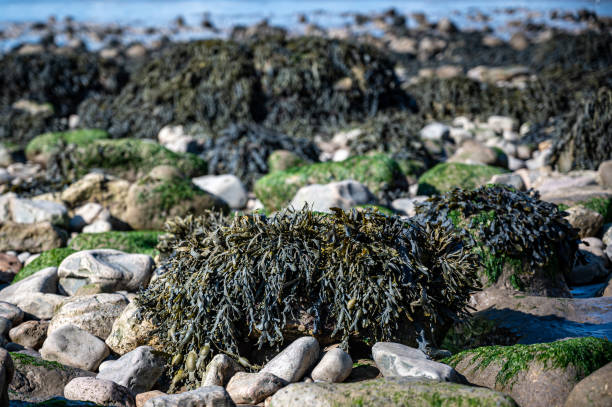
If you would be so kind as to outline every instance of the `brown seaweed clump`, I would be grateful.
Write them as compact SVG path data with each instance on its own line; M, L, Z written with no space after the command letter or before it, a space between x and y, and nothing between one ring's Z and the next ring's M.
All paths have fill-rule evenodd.
M137 299L143 317L151 318L166 352L174 357L171 366L174 388L181 383L194 388L203 377L206 364L216 353L227 353L247 367L257 369L248 360L253 350L277 348L287 341L306 334L314 335L323 343L340 342L345 349L353 342L370 344L382 340L403 342L424 348L441 340L449 324L466 316L467 301L476 284L477 257L471 253L471 248L453 233L450 223L421 224L369 210L345 212L337 208L331 215L304 210L280 212L271 217L259 214L226 218L210 213L200 217L178 218L168 221L166 229L169 234L160 240L159 248L166 257L164 271Z

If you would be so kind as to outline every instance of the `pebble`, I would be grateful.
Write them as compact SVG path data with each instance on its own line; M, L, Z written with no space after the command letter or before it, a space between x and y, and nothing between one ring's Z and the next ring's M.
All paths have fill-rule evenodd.
M316 363L320 352L318 341L313 337L302 337L293 342L265 365L260 371L270 373L288 382L296 382L302 379L308 370Z
M242 372L245 370L235 360L224 354L216 354L206 368L206 375L202 386L226 386L232 376L238 372Z
M274 394L288 383L282 379L270 373L263 372L255 373L237 372L230 380L226 388L227 391L233 401L238 404L256 404L263 401L268 397Z
M353 361L348 353L338 348L333 348L325 353L322 358L312 371L311 376L312 380L319 381L337 383L342 382L349 376L352 370Z

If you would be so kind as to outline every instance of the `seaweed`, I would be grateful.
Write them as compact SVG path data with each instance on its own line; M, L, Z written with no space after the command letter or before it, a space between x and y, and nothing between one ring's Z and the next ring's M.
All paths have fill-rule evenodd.
M569 267L573 264L578 245L578 233L564 218L565 214L554 204L539 200L538 191L519 192L509 186L499 185L488 185L472 190L455 189L440 196L434 196L416 205L417 217L425 222L448 217L457 229L468 233L461 234L470 240L476 253L480 256L485 274L491 284L495 284L506 266L511 270L510 283L517 289L524 289L538 271L546 269L559 257L560 270L552 270L553 276L558 274L565 275L570 271Z
M164 351L172 356L170 368L175 390L180 383L196 387L204 372L203 368L215 353L222 352L236 358L246 367L257 369L247 358L253 349L276 348L297 335L310 334L338 342L346 349L353 340L392 340L413 344L436 343L447 325L466 316L467 301L476 284L477 259L466 242L457 237L448 222L421 224L395 216L387 216L369 209L346 212L335 208L331 214L320 214L305 210L280 212L270 218L262 214L245 215L228 218L210 212L200 217L175 218L168 221L158 248L166 259L162 266L165 271L136 299L142 316L154 322Z

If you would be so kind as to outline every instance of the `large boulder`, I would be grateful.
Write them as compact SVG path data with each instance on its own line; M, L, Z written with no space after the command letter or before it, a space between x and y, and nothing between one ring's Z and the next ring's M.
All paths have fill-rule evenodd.
M60 289L70 295L74 295L79 288L89 284L102 284L106 290L113 291L127 290L132 292L147 286L151 277L154 265L153 259L148 255L130 254L110 249L99 249L97 250L86 250L74 253L63 260L58 269L59 285Z
M486 165L478 164L469 164L453 162L439 164L422 174L418 181L418 195L428 195L439 194L450 191L454 188L472 189L484 185L495 175L505 173L503 169Z
M564 407L604 407L612 405L612 387L610 384L610 379L612 376L612 361L611 361L588 376L575 385L565 401Z

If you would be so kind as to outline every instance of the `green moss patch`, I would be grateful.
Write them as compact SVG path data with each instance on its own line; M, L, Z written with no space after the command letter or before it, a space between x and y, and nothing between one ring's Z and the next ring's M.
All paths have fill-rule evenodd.
M501 363L501 369L496 376L496 382L503 386L512 385L517 374L522 371L527 371L533 362L542 362L548 369L557 368L564 369L572 364L578 371L577 381L603 366L612 360L612 344L609 340L591 337L586 337L532 345L490 346L465 351L444 360L443 362L455 367L462 361L469 357L475 369L484 369L492 363Z
M79 251L82 250L103 249L113 249L123 251L129 253L139 253L153 256L157 253L156 248L158 241L158 237L163 233L160 231L112 231L100 233L83 233L78 235L70 241L69 245L71 249Z
M352 179L364 184L376 195L383 195L387 191L404 187L406 182L403 174L398 164L386 155L378 154L367 156L356 156L341 162L334 162L318 163L269 174L256 182L254 192L268 210L277 210L287 205L301 187L312 184L326 184L332 182Z
M13 283L17 282L45 268L52 267L58 267L64 259L75 252L75 250L68 248L56 248L44 252L26 266L22 268L14 278Z
M28 355L14 352L10 352L10 355L13 361L20 364L25 365L41 366L47 369L58 370L67 370L66 366L54 361L49 361L38 358Z
M423 174L418 181L418 195L432 195L447 192L454 188L471 189L478 187L486 183L492 176L507 172L500 168L491 166L475 164L453 163L442 163L435 166Z
M63 132L46 133L38 136L31 140L27 145L25 150L26 156L30 159L42 153L47 154L54 152L63 144L75 144L81 146L88 144L95 140L106 139L109 137L108 133L103 130L95 129L81 129L79 130L75 130Z

